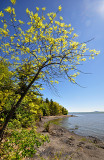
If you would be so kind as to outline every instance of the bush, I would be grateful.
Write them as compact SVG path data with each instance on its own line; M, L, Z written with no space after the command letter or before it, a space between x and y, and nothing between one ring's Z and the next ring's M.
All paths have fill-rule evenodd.
M14 159L20 160L21 158L28 157L33 157L33 156L36 152L37 151L36 148L41 146L45 141L49 142L49 140L48 136L44 136L40 134L37 134L35 130L33 129L20 129L22 130L17 131L19 130L12 130L11 134L9 134L9 135L5 140L5 142L2 142L1 147L1 151L0 155L2 158L3 159L15 160Z
M8 123L8 128L12 129L15 128L21 128L21 122L19 120L15 119L13 120L12 121Z
M49 132L49 128L50 128L51 121L49 121L45 123L44 128L45 126L45 131L48 132Z

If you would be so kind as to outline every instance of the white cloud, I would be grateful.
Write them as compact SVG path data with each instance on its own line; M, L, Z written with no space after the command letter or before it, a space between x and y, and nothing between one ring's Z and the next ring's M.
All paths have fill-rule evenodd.
M104 17L104 1L100 2L98 6L96 7L96 11L103 19Z
M95 16L93 17L98 16L99 16L103 18L104 18L104 0L83 0L84 4L83 2L83 12L85 16L91 17Z

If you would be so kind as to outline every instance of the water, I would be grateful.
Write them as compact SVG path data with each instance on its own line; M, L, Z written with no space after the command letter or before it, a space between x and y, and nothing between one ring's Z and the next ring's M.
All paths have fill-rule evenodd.
M74 115L78 117L70 117L66 118L61 121L61 125L71 131L75 131L73 132L79 135L86 136L93 136L98 138L104 141L104 113L96 112L89 113L85 112L87 113L69 113Z

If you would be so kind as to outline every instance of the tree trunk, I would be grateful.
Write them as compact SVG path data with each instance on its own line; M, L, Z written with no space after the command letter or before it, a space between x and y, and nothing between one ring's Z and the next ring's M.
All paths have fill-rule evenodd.
M24 92L21 96L21 97L18 101L15 106L12 107L8 115L7 116L4 124L0 131L0 141L2 141L3 137L4 131L8 123L12 117L16 110L19 106L21 102L27 93L30 88L37 78L41 70L44 66L43 64L39 69L38 71L31 82L29 84ZM44 62L44 64L45 64L45 63Z
M0 131L0 141L2 141L3 137L4 131L8 123L12 117L16 110L17 107L18 109L19 105L26 94L28 92L24 93L24 95L22 95L20 99L18 101L16 105L12 107L8 115L7 116L4 124Z
M2 141L3 137L4 131L9 121L12 117L14 112L15 112L15 108L12 108L9 113L7 117L6 118L5 122L3 126L0 130L0 141Z

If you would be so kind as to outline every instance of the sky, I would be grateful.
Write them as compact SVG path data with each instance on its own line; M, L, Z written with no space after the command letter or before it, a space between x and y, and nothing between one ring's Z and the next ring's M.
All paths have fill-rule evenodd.
M64 18L64 22L68 24L71 23L72 27L74 27L74 32L78 34L79 36L77 40L80 42L85 42L93 38L95 38L93 40L88 43L87 42L87 47L91 49L93 49L100 50L100 54L93 60L86 61L81 67L80 69L85 73L90 73L88 74L80 74L77 78L77 83L81 85L83 87L80 87L77 85L72 84L68 81L64 79L59 84L55 86L57 90L52 90L46 86L45 85L45 90L41 92L44 94L44 98L48 97L49 100L52 99L57 102L61 105L68 109L69 112L85 112L100 111L104 111L104 0L17 0L15 5L16 11L17 16L21 18L20 19L24 21L26 20L26 16L25 12L26 8L30 8L28 9L34 11L36 7L43 8L41 7L46 7L46 9L45 13L52 12L56 12L58 8L58 6L62 5L62 10L59 14L60 17L60 15ZM7 7L9 4L10 6L10 1L8 0L0 0L0 11Z

